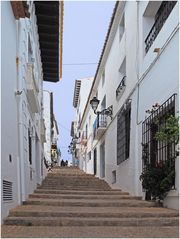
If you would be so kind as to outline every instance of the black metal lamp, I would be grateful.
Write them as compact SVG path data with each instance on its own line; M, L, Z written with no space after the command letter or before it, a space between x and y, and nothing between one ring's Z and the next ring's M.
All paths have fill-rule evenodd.
M96 112L98 105L100 101L95 97L94 96L92 100L90 100L90 102L91 106L94 111L95 115L96 113Z
M96 111L99 103L101 101L99 100L95 97L94 96L92 100L90 100L90 102L91 106L95 114L100 115L98 114L103 114L107 116L111 117L112 120L113 111L113 107L112 105L107 108L108 109L104 109L101 111Z
M75 136L76 137L72 138L72 142L75 144L78 144L78 140L79 138Z

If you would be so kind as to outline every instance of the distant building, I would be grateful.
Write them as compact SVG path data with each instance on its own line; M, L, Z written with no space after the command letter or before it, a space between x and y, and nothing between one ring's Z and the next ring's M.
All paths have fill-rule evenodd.
M86 131L88 126L87 125L86 130L83 131L81 125L80 127L80 123L82 119L83 113L85 110L86 103L89 93L90 90L92 86L93 81L93 77L88 77L90 78L85 78L76 80L75 83L74 91L73 104L74 108L76 108L76 119L72 124L71 129L71 133L72 139L77 138L79 139L76 144L76 147L72 155L73 159L73 165L79 165L81 169L83 166L83 164L85 168L86 163L83 150L87 149L83 146L86 144L85 141L87 142L88 132ZM84 140L80 141L81 136Z
M4 1L0 3L2 9L1 22L2 36L1 40L2 56L2 66L1 84L2 128L1 157L1 189L2 187L1 213L2 219L8 215L9 210L27 199L28 195L34 191L38 184L40 184L43 178L44 158L44 150L43 145L45 141L45 127L43 117L43 81L56 82L60 80L62 73L62 35L63 13L63 2L55 1L48 2L46 1Z
M58 138L59 132L57 122L54 115L53 116L53 121L52 136L51 154L52 159L55 164L56 165L60 165L60 154L57 143L58 143Z
M87 88L86 94L75 85L74 93L76 101L72 101L76 109L77 135L81 144L77 157L79 161L79 167L85 171L104 179L114 188L120 188L134 195L146 197L139 178L146 163L154 161L156 163L167 160L174 151L173 144L171 146L166 144L162 146L153 136L158 131L153 126L155 115L147 113L147 110L151 110L153 105L159 106L155 116L160 120L167 117L168 114L178 115L179 89L178 83L179 79L179 58L178 54L179 44L179 3L176 1L117 1L115 7L105 42L98 66L91 88ZM178 208L179 181L179 175L178 158L176 158L175 165L175 180L174 185L168 194L164 201L164 205L171 208ZM96 112L102 112L99 114L95 114L92 109L90 103L94 96L100 101ZM112 110L112 117L107 116L107 108ZM145 146L147 151L145 156ZM83 107L80 106L83 101Z
M53 93L45 90L43 92L43 104L44 106L43 115L46 131L46 142L44 142L44 157L46 161L49 165L54 162L56 162L56 164L59 164L58 149L57 144L59 131L58 130L57 122L56 122L53 110Z

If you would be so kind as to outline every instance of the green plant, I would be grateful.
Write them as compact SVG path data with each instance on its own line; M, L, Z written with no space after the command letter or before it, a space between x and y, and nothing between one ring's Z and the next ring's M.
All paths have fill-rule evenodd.
M175 158L180 154L176 150L175 154L169 155L169 156L166 161L161 161L154 163L151 162L149 163L146 158L147 145L142 145L143 147L143 159L145 163L145 166L141 175L140 176L140 180L142 181L142 185L143 187L153 199L156 199L163 200L167 194L170 189L171 191L173 184L174 186L175 174ZM167 145L167 148L171 148L173 143L173 145L174 145L178 144L179 140L179 117L176 117L172 115L171 115L166 118L166 123L162 124L160 122L156 117L155 123L159 128L154 137L154 139Z
M176 117L172 115L170 115L167 119L166 124L160 125L160 128L158 132L156 133L155 138L156 140L161 141L167 140L168 143L175 142L176 145L179 141L179 117ZM158 124L158 121L157 122Z
M174 183L175 172L174 168L174 164L169 165L168 161L164 163L161 162L153 166L150 164L146 165L146 166L143 170L142 175L141 173L140 180L142 181L142 185L144 189L148 191L148 193L150 193L153 199L156 199L163 200L167 194L170 189L171 191L172 186Z

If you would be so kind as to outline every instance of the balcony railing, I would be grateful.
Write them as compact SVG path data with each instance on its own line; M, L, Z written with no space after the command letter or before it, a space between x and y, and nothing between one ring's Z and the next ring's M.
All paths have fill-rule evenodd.
M145 40L145 52L147 53L159 33L165 22L169 16L177 1L163 1L157 13L155 22L150 31L148 35Z
M99 139L102 135L106 129L107 125L107 115L103 114L98 114L96 120L94 121L93 128L93 138L95 139Z
M121 96L123 92L124 92L126 84L125 85L126 77L127 76L124 76L121 81L116 90L116 98L120 96L120 94Z

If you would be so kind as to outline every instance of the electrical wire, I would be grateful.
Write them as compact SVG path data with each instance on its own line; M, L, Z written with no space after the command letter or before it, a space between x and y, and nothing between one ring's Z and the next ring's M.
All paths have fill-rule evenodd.
M99 63L64 63L66 64L61 64L65 66L72 65L97 65Z
M57 124L63 128L64 129L68 131L69 132L71 132L70 129L69 129L64 126L59 122L57 120Z

